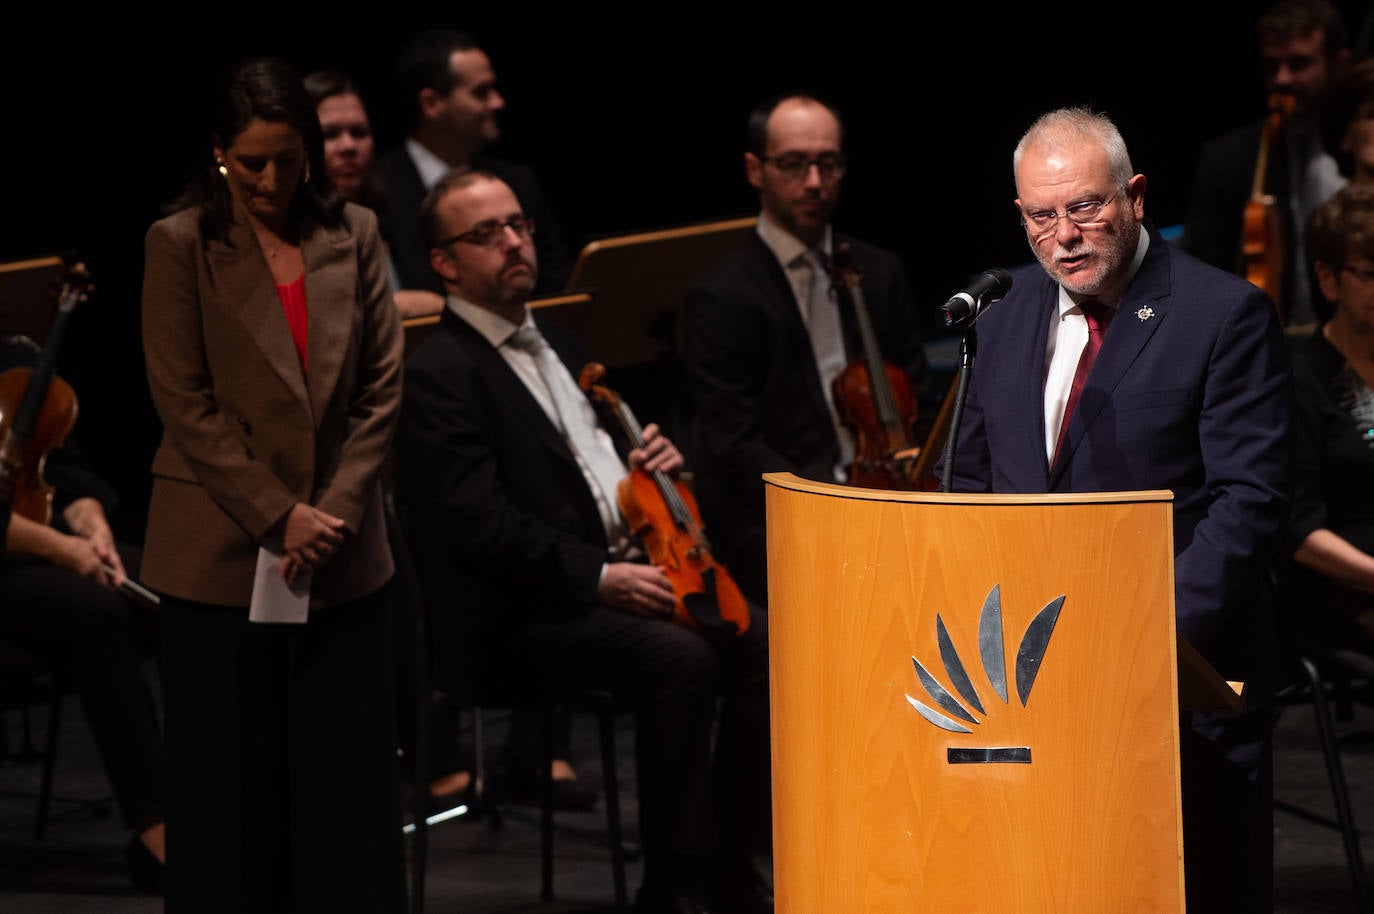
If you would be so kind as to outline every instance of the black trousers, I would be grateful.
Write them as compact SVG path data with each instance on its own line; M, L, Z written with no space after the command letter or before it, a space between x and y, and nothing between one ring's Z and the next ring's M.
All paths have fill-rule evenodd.
M33 557L12 555L0 557L0 638L50 662L60 682L76 690L126 827L141 831L163 820L164 765L162 739L152 695L142 665L156 654L156 624L151 613L80 575ZM136 569L139 565L136 550L120 548L125 568Z
M749 630L718 648L682 625L597 607L579 618L533 624L514 632L491 632L482 639L480 676L528 683L550 694L596 687L613 693L620 705L636 713L636 758L639 792L641 843L645 854L645 883L667 878L676 862L726 852L771 851L767 614L753 611Z
M396 738L392 630L385 590L369 597L312 613L304 625L249 623L245 608L224 608L163 598L161 664L168 752L167 914L268 914L290 912L394 914L406 908L400 788Z
M1249 914L1273 910L1272 702L1260 700L1240 715L1184 713L1180 744L1186 893L1188 910L1222 914Z

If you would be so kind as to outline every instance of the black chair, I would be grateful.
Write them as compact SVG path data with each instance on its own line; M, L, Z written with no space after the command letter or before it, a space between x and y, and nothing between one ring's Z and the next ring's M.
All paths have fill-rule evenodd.
M1354 818L1340 753L1340 743L1336 731L1336 721L1349 722L1353 716L1353 702L1358 701L1374 708L1374 660L1367 655L1299 634L1295 640L1296 679L1278 692L1276 706L1281 711L1288 706L1311 703L1334 806L1334 818L1276 797L1274 808L1338 831L1342 836L1357 914L1374 914L1374 904L1360 847L1360 833Z
M404 691L414 696L411 777L413 784L412 821L404 829L412 835L411 914L423 914L429 826L450 816L430 816L428 806L429 714L433 701L468 710L472 715L475 752L473 795L475 808L466 814L483 813L494 828L501 825L500 807L488 795L489 779L485 770L484 713L495 708L536 707L540 717L540 765L541 900L553 900L553 785L552 778L554 710L558 704L570 711L595 714L598 726L608 847L610 852L616 907L623 910L628 904L625 868L627 853L621 822L615 732L616 704L609 693L592 689L568 695L518 696L489 693L474 682L472 695L456 695L435 691L430 669L429 638L422 587L407 533L406 512L388 496L386 510L389 534L397 567L397 581L393 592L399 614L409 631L402 631L398 644Z
M110 814L109 798L80 799L53 795L53 785L62 721L63 702L68 691L45 661L28 651L0 641L0 710L18 712L23 742L17 750L0 753L19 763L41 763L40 780L36 798L34 825L34 840L44 839L51 816L51 808L54 801L72 805L75 809L89 809L92 815L102 818ZM36 746L33 737L33 711L46 706L46 729L41 750ZM0 742L0 748L9 749Z

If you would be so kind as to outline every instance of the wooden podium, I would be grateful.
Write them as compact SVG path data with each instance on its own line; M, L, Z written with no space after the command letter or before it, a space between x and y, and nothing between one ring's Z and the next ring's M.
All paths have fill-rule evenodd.
M873 914L1182 912L1184 906L1178 727L1180 654L1190 686L1224 704L1237 698L1192 651L1177 651L1173 596L1172 500L1169 491L1033 496L890 492L808 482L789 474L767 474L775 889L778 914Z

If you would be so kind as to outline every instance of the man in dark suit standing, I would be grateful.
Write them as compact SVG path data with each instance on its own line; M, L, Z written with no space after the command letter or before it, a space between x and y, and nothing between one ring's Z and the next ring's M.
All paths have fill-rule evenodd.
M682 345L695 428L690 448L696 471L697 497L719 555L751 601L766 604L766 582L763 472L789 471L810 479L844 482L856 448L855 436L832 400L832 382L852 359L862 358L863 348L853 313L832 291L830 268L838 244L848 242L861 279L863 295L884 360L904 370L914 395L924 397L927 365L912 294L902 263L893 253L833 231L830 223L846 168L841 115L828 103L807 94L775 96L756 107L749 117L744 165L749 183L759 191L761 209L757 232L723 263L702 277L687 294L682 319Z
M1273 302L1253 284L1202 263L1166 243L1144 216L1145 175L1134 174L1124 141L1108 118L1082 108L1051 111L1031 126L1014 151L1017 204L1038 264L1014 270L1011 291L977 320L977 354L954 458L953 488L959 491L1025 493L1172 489L1173 497L1177 629L1225 678L1248 682L1247 709L1235 715L1183 713L1181 739L1186 872L1189 910L1253 912L1270 909L1272 851L1270 739L1274 602L1267 569L1288 507L1291 469L1289 422L1291 371ZM1054 544L1057 553L1069 557L1072 543Z
M485 150L501 137L497 116L506 106L490 59L471 35L457 30L438 29L419 32L401 49L396 66L399 103L410 119L406 141L378 159L374 173L386 199L380 221L402 289L427 289L437 294L434 307L438 308L445 288L430 267L429 254L416 223L422 198L446 173L481 169L494 173L512 188L536 228L539 271L536 295L562 291L570 270L569 255L539 179L531 168L492 157Z
M706 885L716 873L737 875L730 911L771 911L771 890L753 857L767 851L771 837L766 615L754 612L747 630L718 645L670 619L675 593L665 569L645 563L616 506L616 489L627 467L575 378L585 362L573 338L552 322L535 320L527 305L537 270L527 218L510 187L488 172L442 178L421 209L433 267L450 291L440 325L408 359L396 476L401 496L414 520L417 559L430 611L437 683L470 672L444 660L449 642L477 641L469 656L477 676L532 686L538 695L601 687L638 713L637 753L645 876L637 911L705 914L716 909ZM627 454L629 466L675 474L684 464L680 452L653 424L644 428L644 447ZM724 699L714 760L711 745L719 695Z

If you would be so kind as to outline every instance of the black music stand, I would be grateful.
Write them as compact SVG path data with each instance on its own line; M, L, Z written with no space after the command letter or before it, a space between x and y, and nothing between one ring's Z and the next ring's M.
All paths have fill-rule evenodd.
M671 437L680 437L679 421L682 402L677 338L678 316L689 289L698 278L738 247L755 229L757 217L747 216L603 238L588 243L578 256L567 285L569 291L583 290L595 293L596 303L582 339L590 357L606 366L616 388L630 392L626 398L646 421L658 422Z

